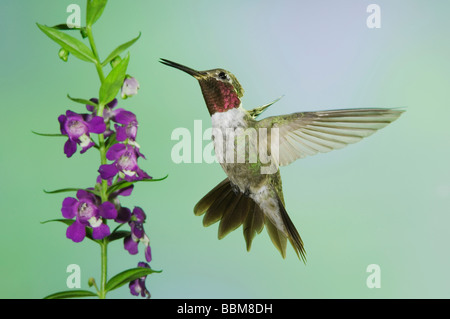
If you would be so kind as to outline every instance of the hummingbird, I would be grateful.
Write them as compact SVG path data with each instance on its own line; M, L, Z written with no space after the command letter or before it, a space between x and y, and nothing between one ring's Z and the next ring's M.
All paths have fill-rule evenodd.
M203 71L198 71L167 59L159 59L161 63L185 72L198 80L208 110L211 117L213 130L232 132L233 142L224 144L222 139L213 134L213 140L216 155L226 153L228 159L223 161L223 155L219 161L227 177L202 198L194 207L194 214L198 216L204 215L202 224L206 227L220 221L217 238L221 239L242 225L247 251L250 251L253 240L265 227L273 244L285 259L288 239L299 259L306 263L306 253L302 239L287 212L282 189L282 182L279 167L285 166L301 158L342 148L349 144L355 143L393 122L402 114L405 110L389 108L363 108L300 112L285 115L273 116L258 120L261 113L278 100L251 110L244 109L241 100L245 92L237 79L231 72L220 68ZM250 149L258 149L254 162L246 161L242 162L230 161L228 155L231 150L234 159L239 144L246 141L246 133L251 128L257 138L250 139L248 148L244 154L249 155ZM261 145L267 148L267 152L261 152ZM263 168L267 168L270 161L270 168L263 173Z

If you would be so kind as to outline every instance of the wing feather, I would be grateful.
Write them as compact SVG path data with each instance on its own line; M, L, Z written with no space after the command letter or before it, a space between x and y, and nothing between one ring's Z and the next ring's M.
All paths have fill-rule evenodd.
M349 109L312 112L294 113L289 115L269 117L263 120L259 121L259 127L274 128L278 128L279 139L278 154L278 163L281 167L287 165L298 159L314 155L318 153L325 153L336 149L340 149L349 144L355 143L366 137L370 136L378 130L386 126L397 119L405 110L395 109L371 108L373 109Z

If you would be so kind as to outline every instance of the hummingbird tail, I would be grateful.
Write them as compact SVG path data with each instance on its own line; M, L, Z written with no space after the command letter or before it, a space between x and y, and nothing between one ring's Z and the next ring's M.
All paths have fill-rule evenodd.
M221 239L241 225L243 225L243 233L246 244L247 251L250 251L251 247L252 241L256 234L261 232L264 227L264 214L257 204L250 198L242 193L234 190L228 178L226 178L201 199L194 208L194 215L199 216L204 215L202 224L206 227L212 225L220 220L218 231L218 238Z
M288 238L298 257L300 259L306 264L306 253L303 242L295 226L291 220L280 198L278 196L278 204L281 216L283 222L287 232ZM281 231L277 230L281 235L285 236Z
M199 216L204 215L203 220L203 225L207 227L219 221L218 234L219 240L243 224L243 233L246 244L247 251L250 251L252 242L255 236L261 232L265 226L274 246L278 249L284 259L286 255L286 247L288 238L299 258L306 262L305 252L302 241L298 232L288 215L280 198L278 196L278 203L282 220L285 226L287 234L278 229L264 214L259 205L252 199L241 192L233 189L231 182L226 178L201 199L194 208L194 215Z

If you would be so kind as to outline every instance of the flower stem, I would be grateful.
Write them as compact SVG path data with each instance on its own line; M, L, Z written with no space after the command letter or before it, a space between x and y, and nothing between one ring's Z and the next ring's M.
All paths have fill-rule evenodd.
M101 245L101 282L99 295L100 299L105 299L106 297L106 292L107 272L107 246L108 244L107 240L103 239Z
M96 58L96 64L95 62L96 69L100 80L102 84L105 78L101 64L99 56L95 43L92 33L92 29L91 26L87 26L86 29L90 45L95 58Z
M108 241L105 237L100 244L101 248L101 279L99 296L102 300L106 298L107 269L107 249ZM95 65L101 83L102 85L105 79L99 56L95 43L93 35L91 25L86 27L87 34L92 51L96 60ZM100 153L100 157L101 165L107 164L106 151L105 139L103 134L99 134L98 137L99 142L98 147ZM102 180L101 195L101 199L102 203L108 201L107 193L107 189L108 185L106 180ZM100 103L97 111L97 115L102 117L105 105ZM107 220L104 220L105 225Z

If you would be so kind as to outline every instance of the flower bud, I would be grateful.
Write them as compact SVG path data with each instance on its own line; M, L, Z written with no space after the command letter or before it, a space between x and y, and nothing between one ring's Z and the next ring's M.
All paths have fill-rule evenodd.
M92 277L91 276L88 280L88 286L91 287L95 285L96 285L95 279Z
M140 87L139 82L133 77L131 77L127 75L125 78L121 91L121 95L122 99L126 99L127 98L133 96L137 94Z
M59 51L58 55L62 61L63 60L65 62L69 61L68 60L69 52L63 48L62 47Z

